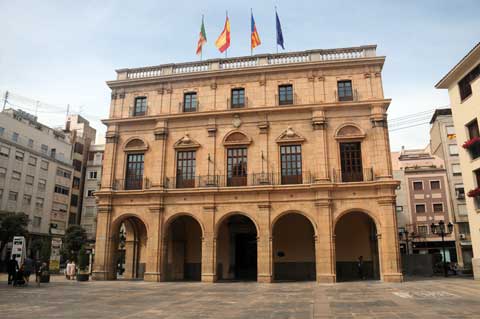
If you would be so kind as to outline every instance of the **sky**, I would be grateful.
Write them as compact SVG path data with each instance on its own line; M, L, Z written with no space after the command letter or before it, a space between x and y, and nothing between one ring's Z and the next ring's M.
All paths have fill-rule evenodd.
M39 121L53 127L64 124L67 106L72 113L80 112L97 130L98 142L105 133L105 127L100 121L108 116L110 92L104 81L116 79L115 69L191 61L199 59L195 54L202 14L204 15L207 41L203 59L224 57L214 46L215 40L222 30L227 9L231 25L231 45L228 56L250 55L250 10L252 9L262 43L254 53L274 53L276 49L274 6L276 6L281 20L286 51L333 48L377 44L377 54L386 56L383 77L385 97L393 99L388 112L390 121L409 115L431 110L449 105L447 90L436 90L434 86L480 39L480 23L478 19L480 0L408 0L296 1L249 1L206 0L198 1L124 1L118 0L88 1L12 1L0 0L0 93L10 91L19 98L11 103L31 112L35 111L36 100L40 101L37 110ZM421 148L428 144L429 124L425 124L390 132L392 152L404 146L408 148ZM420 114L415 124L422 123Z

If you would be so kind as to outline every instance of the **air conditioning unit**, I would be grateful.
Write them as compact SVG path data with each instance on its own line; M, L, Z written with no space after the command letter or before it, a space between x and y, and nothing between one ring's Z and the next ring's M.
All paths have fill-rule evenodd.
M461 233L460 235L459 233L459 238L463 240L466 238L466 235Z

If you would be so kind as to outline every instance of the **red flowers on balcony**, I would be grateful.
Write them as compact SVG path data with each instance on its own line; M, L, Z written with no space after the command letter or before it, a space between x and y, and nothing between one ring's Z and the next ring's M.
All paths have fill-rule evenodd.
M478 187L476 188L471 190L466 194L470 197L479 197L480 195L480 187Z
M469 140L468 140L461 146L465 149L470 149L470 148L478 143L480 143L480 137L474 137Z

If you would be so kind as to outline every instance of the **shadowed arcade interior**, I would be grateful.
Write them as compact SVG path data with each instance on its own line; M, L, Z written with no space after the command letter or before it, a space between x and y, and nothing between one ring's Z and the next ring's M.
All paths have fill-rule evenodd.
M296 213L289 213L279 218L273 226L273 279L279 281L307 281L316 279L314 229L310 221L303 215Z
M377 233L375 223L371 217L364 213L360 212L350 212L341 217L337 223L335 229L335 241L336 271L337 281L374 280L380 279L379 272L379 261ZM362 256L363 260L362 266L359 268L359 257Z
M217 243L217 279L221 281L224 280L240 280L253 281L257 280L257 231L254 223L246 216L237 214L229 217L223 221L218 230Z
M169 281L201 281L202 238L202 229L198 222L191 216L180 216L170 223L167 230L166 244L165 273L165 279Z

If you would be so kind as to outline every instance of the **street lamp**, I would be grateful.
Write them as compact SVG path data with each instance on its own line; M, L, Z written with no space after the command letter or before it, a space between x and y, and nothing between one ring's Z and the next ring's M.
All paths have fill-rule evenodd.
M445 247L444 236L449 235L453 232L453 225L450 221L448 224L446 229L445 224L443 220L441 220L437 225L433 223L430 226L432 234L437 234L435 235L441 236L442 240L443 259L444 271L444 276L446 277L448 276L448 272L446 260Z
M405 239L406 247L406 255L409 255L409 234L413 235L412 236L413 238L414 232L410 233L408 230L404 229L399 233L400 240Z

